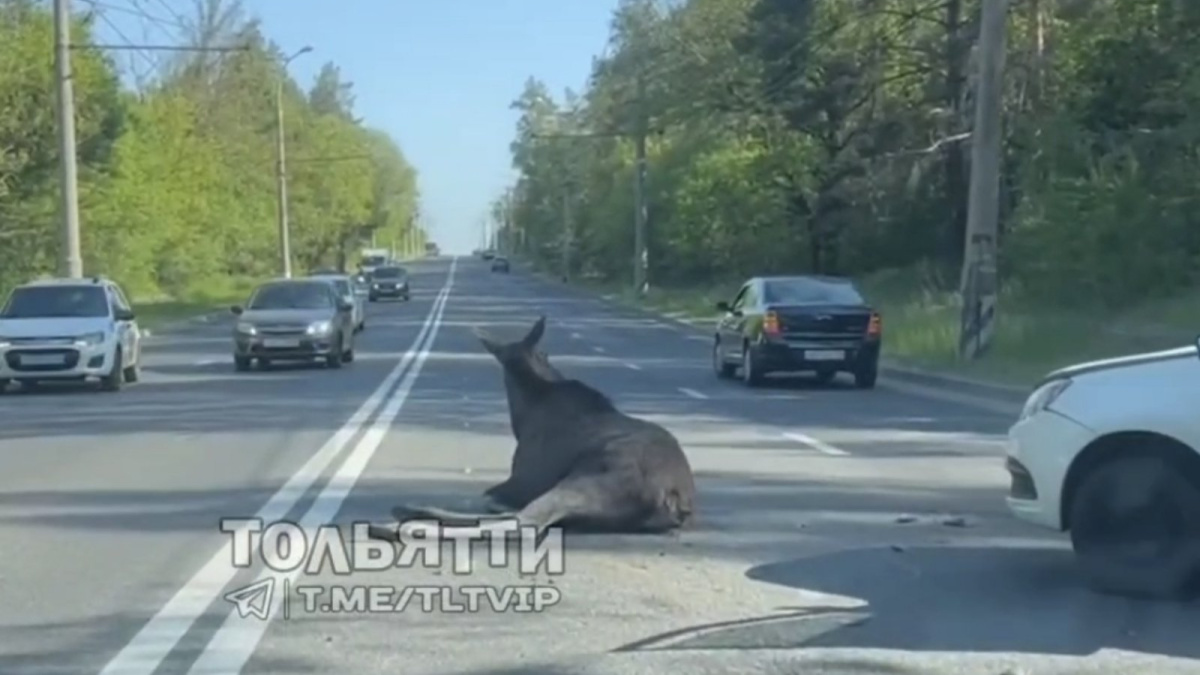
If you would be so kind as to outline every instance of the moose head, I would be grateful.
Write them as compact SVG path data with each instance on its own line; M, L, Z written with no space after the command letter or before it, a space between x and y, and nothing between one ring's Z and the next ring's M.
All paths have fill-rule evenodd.
M545 317L541 316L524 337L514 342L502 342L478 327L474 331L486 350L494 356L503 368L513 433L519 440L521 425L532 402L546 383L561 381L565 379L550 363L547 355L537 348L545 330Z

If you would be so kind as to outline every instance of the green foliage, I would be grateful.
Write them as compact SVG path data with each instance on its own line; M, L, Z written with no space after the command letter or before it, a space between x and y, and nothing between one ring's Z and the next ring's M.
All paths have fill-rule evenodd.
M84 272L115 277L137 298L209 303L243 293L249 281L280 273L276 188L276 95L281 77L288 166L288 199L293 271L355 263L355 249L370 241L423 243L423 233L411 238L418 199L415 171L387 134L363 126L353 115L352 86L332 63L325 65L309 93L284 73L281 56L254 24L241 22L236 4L208 0L198 18L195 45L247 44L247 52L185 54L152 86L138 92L122 92L114 63L97 50L73 50ZM33 0L0 0L0 177L0 290L31 277L56 273L60 258L59 169L51 12ZM91 41L90 25L81 19L72 26L75 42Z
M574 105L558 101L534 78L514 106L522 112L512 156L520 176L513 193L510 242L543 269L559 272L564 217L575 225L574 268L607 282L628 285L633 278L635 137L644 122L648 135L647 197L651 286L703 294L714 283L761 273L816 272L863 276L894 320L892 352L947 358L954 350L958 316L956 289L966 221L980 0L837 0L688 0L670 4L626 0L615 14L607 57L597 59L588 89ZM1010 3L1001 199L1003 322L994 359L1004 359L1040 342L1039 366L1095 352L1083 342L1128 349L1102 337L1106 318L1133 316L1149 298L1177 297L1200 282L1200 107L1200 3L1172 0L1023 0Z

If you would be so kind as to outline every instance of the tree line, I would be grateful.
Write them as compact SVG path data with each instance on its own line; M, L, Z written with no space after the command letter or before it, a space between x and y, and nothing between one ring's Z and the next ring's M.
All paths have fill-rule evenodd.
M738 279L750 274L800 272L917 278L930 289L956 287L964 249L981 0L685 0L666 7L651 0L624 0L613 17L608 55L595 58L587 89L557 97L533 77L513 104L521 115L511 153L520 178L496 204L502 244L557 272L566 258L571 274L633 280L636 134L647 137L648 254L651 284L677 286ZM1001 279L1007 290L1053 305L1116 307L1187 289L1200 281L1200 53L1200 4L1191 0L1012 0L1009 4L1001 198Z
M236 46L237 51L191 51L161 65L152 83L127 87L112 56L99 49L73 48L81 234L85 275L100 274L119 280L137 298L217 296L237 280L266 278L281 273L276 198L276 92L282 77L291 252L295 271L355 263L356 248L375 236L383 246L402 241L425 242L414 221L418 199L415 171L392 139L355 118L353 89L334 63L326 63L310 89L299 85L284 69L281 53L254 20L245 20L236 1L196 0L196 14L186 20L183 39L192 47ZM55 274L62 256L53 18L45 4L29 0L0 0L0 237L0 290L34 277ZM98 14L80 11L72 18L72 43L94 45Z

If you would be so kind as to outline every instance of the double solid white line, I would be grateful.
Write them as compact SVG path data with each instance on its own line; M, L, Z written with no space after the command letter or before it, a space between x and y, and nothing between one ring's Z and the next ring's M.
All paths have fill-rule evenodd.
M388 428L401 409L434 343L452 287L457 263L455 258L451 264L447 280L414 342L394 369L357 411L269 500L255 517L267 522L280 519L291 509L359 431L366 427L366 432L302 518L304 529L324 523L333 517L380 444ZM197 572L105 667L100 675L151 675L195 622L217 598L239 571L231 565L233 536L222 548ZM266 621L245 622L231 612L189 673L237 673L249 659L266 629ZM386 400L388 404L369 427L367 422ZM389 393L403 376L400 386L389 400ZM273 593L273 604L282 597Z

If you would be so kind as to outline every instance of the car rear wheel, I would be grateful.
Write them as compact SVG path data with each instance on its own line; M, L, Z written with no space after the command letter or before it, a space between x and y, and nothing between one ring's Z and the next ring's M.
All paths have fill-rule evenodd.
M748 343L744 345L741 370L742 370L742 379L745 385L752 387L760 385L763 380L763 374L760 370L759 363L751 347Z
M878 362L871 362L872 363L859 367L854 374L856 388L864 389L871 389L875 387L878 375Z
M712 351L712 363L714 371L717 377L723 379L727 379L732 378L736 370L736 366L727 362L725 358L724 351L721 346L719 339L714 339Z
M1200 486L1195 475L1190 475L1164 456L1124 456L1107 462L1093 469L1081 479L1070 505L1070 531L1078 565L1089 585L1100 593L1167 600L1184 599L1196 592L1200 573Z
M235 370L239 372L245 372L251 370L251 358L249 357L235 355L234 360Z

